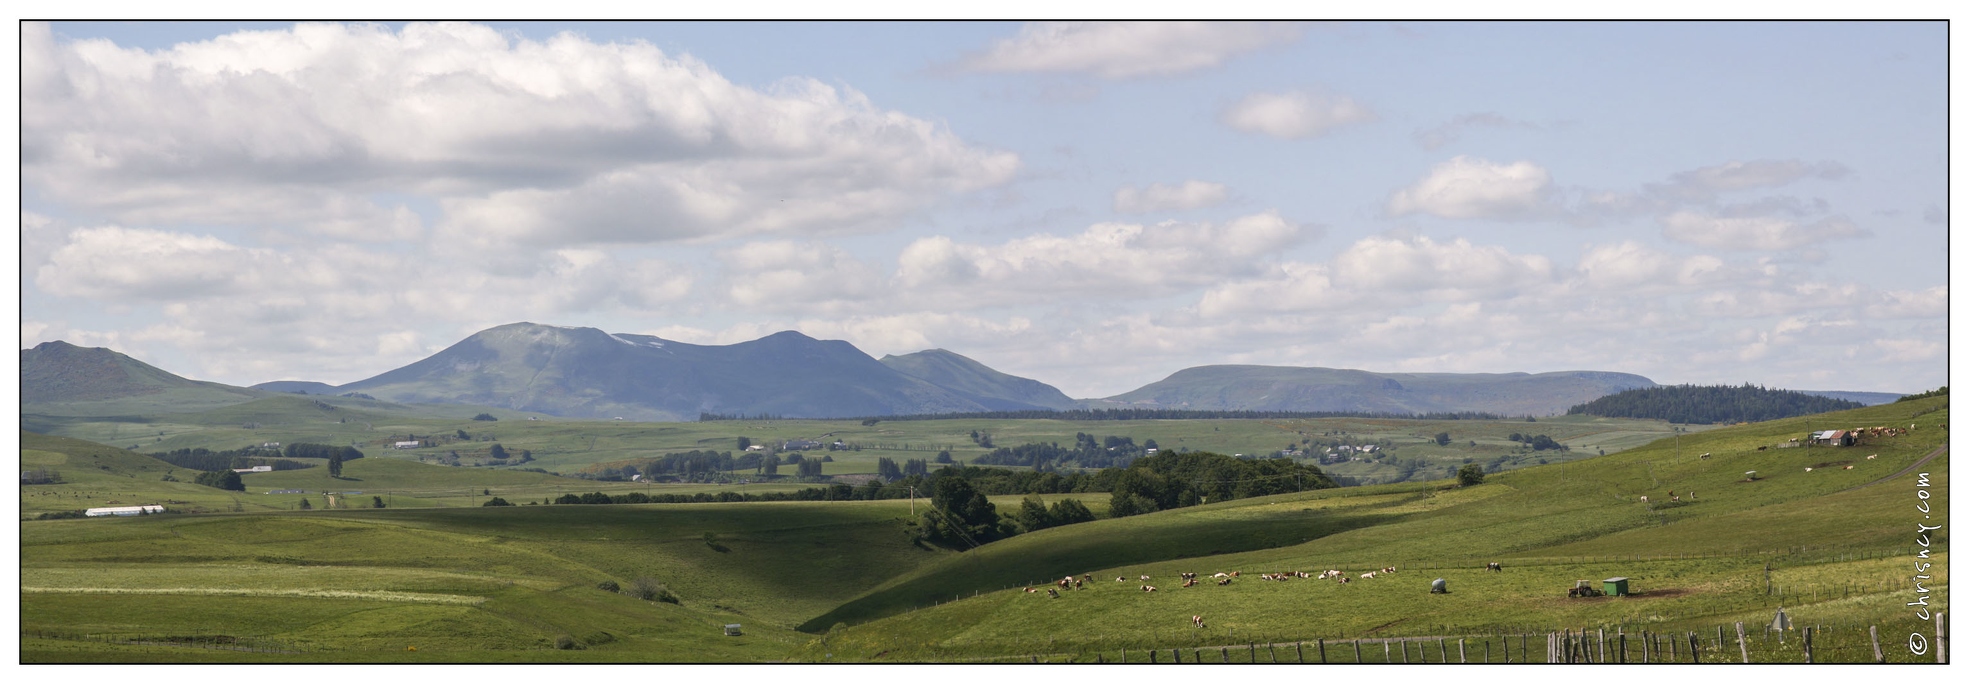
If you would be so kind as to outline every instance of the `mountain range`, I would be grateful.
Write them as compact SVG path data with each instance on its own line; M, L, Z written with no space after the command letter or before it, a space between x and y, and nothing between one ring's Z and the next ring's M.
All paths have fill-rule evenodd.
M1573 371L1527 374L1380 373L1343 369L1238 365L1203 366L1181 370L1162 380L1114 397L1077 400L1042 382L1003 373L957 353L936 349L875 359L845 341L815 339L791 330L731 345L701 345L597 329L516 323L483 330L423 360L362 380L341 385L285 379L244 388L186 379L107 349L49 342L21 352L23 413L110 415L148 406L182 410L230 405L280 393L347 394L402 404L483 406L577 418L688 421L705 414L827 418L970 412L1117 408L1408 413L1481 412L1515 416L1560 414L1573 405L1627 389L1656 386L1650 379L1628 373ZM1874 393L1877 404L1898 396L1885 393Z

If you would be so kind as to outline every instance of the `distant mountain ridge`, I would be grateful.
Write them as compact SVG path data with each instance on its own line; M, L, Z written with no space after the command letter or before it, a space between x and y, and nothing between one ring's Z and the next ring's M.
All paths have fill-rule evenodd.
M614 334L595 329L516 323L484 330L428 358L377 376L337 387L336 392L359 391L390 402L478 404L575 417L689 421L704 413L826 418L907 413L986 411L987 405L960 393L890 368L842 340L822 341L790 330L731 345L695 345L643 335Z
M696 345L645 335L608 333L599 329L516 323L482 330L425 359L345 385L285 379L244 388L186 379L107 349L87 349L56 341L22 351L22 412L49 415L118 415L224 406L287 393L338 396L351 394L399 404L477 406L580 418L689 422L706 413L811 418L1116 408L1248 411L1380 413L1489 413L1508 416L1561 414L1572 406L1625 390L1659 386L1647 377L1619 372L1569 371L1543 373L1382 373L1353 369L1215 364L1188 368L1129 392L1104 398L1073 399L1047 383L1003 373L955 352L934 349L876 359L844 341L815 339L791 330L731 345ZM1901 395L1873 392L1808 391L1812 394L1882 404Z
M1555 415L1578 403L1623 390L1657 385L1640 375L1595 371L1567 371L1532 374L1376 373L1363 370L1245 365L1215 365L1187 368L1136 390L1107 398L1080 402L1084 408L1171 408L1205 410L1321 411L1394 413L1485 412L1503 415Z

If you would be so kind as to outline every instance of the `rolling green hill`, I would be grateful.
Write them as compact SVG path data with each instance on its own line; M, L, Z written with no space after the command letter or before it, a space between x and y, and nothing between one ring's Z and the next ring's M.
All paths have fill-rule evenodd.
M23 522L21 535L23 661L591 661L595 662L1104 660L1140 662L1144 649L1179 650L1185 662L1318 653L1318 638L1341 661L1341 640L1444 636L1486 649L1504 645L1495 635L1584 627L1709 635L1721 623L1764 620L1780 604L1801 624L1820 625L1821 660L1860 661L1865 626L1918 630L1905 610L1914 492L1924 487L1939 512L1947 507L1946 396L1688 434L1610 455L1493 474L1479 486L1413 482L1244 499L1042 530L958 554L913 546L904 528L909 501L330 510ZM347 464L361 486L436 470L448 477L528 474L432 467L374 456ZM1871 436L1855 447L1781 447L1813 428L1911 424L1907 434ZM138 459L97 445L23 435L33 452L61 454L68 469L106 458ZM1573 580L1627 575L1638 593L1628 598L1565 599ZM644 575L668 584L682 604L653 603L593 588L606 579L625 587ZM1355 581L1260 581L1259 572L1343 570ZM1057 598L1019 589L1069 573L1094 580ZM1241 572L1228 586L1181 587L1177 572ZM1947 602L1946 537L1936 535L1933 599ZM1746 646L1760 662L1797 658L1796 649L1761 641ZM287 652L254 653L198 648L221 639ZM147 474L143 460L117 460L100 477ZM1403 661L1367 641L1365 661ZM722 637L717 625L743 622L747 637ZM306 469L250 477L320 478ZM1427 582L1441 576L1451 593L1429 595ZM1357 575L1389 565L1399 572L1367 580ZM1705 646L1705 663L1735 651ZM1193 430L1236 421L1180 421Z

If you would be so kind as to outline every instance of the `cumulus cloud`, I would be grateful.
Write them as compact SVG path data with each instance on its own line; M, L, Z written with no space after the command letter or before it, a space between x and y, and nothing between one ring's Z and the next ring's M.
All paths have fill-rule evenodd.
M1677 286L1692 286L1715 282L1724 277L1725 262L1710 255L1676 256L1629 240L1617 244L1594 246L1583 255L1575 268L1589 289L1609 292Z
M1287 139L1298 139L1319 136L1334 128L1350 124L1372 121L1376 118L1373 112L1350 97L1295 91L1279 93L1259 92L1248 95L1222 111L1218 119L1224 124L1240 131Z
M1023 25L1016 36L997 40L984 51L961 62L962 69L984 72L1085 72L1106 79L1172 75L1215 67L1236 56L1298 39L1303 29L1290 24L1259 22L1036 22Z
M1223 203L1228 197L1228 188L1221 184L1195 180L1188 180L1179 185L1167 185L1154 183L1143 189L1138 189L1132 185L1125 186L1117 190L1112 200L1115 212L1133 214L1172 211L1182 211L1215 206Z
M874 268L832 245L786 241L751 242L720 253L719 257L726 268L727 296L734 303L750 309L765 310L806 309L817 303L835 305L872 296L880 292L881 276Z
M1548 216L1558 210L1554 201L1554 190L1549 172L1529 161L1500 164L1479 158L1458 156L1432 167L1429 174L1412 185L1393 194L1386 207L1388 214L1396 216L1424 213L1446 218L1463 219L1475 218L1514 219Z
M1300 241L1316 231L1284 220L1274 211L1215 224L1168 221L1153 225L1117 223L1096 224L1080 234L1067 236L1040 234L993 245L962 244L947 237L923 238L903 248L894 282L904 291L960 290L980 300L1029 297L1033 293L1169 293L1228 275L1255 271L1271 254Z
M441 199L446 214L436 227L445 239L540 245L652 242L731 234L805 234L879 229L943 196L1003 183L1019 167L1016 155L970 146L936 123L878 108L856 91L793 78L763 90L736 85L693 57L667 54L648 43L597 43L569 32L535 42L475 24L410 24L397 31L374 25L302 24L287 30L242 32L154 51L120 47L103 40L57 42L44 24L23 25L23 177L50 197L135 222L301 222L326 235L413 236L414 218L365 199L375 192L407 192Z
M1832 240L1870 236L1870 232L1860 228L1844 217L1835 216L1808 223L1770 216L1727 217L1710 215L1685 210L1672 213L1661 219L1663 236L1671 240L1721 249L1778 251L1794 249Z
M1425 301L1464 301L1509 296L1518 289L1552 281L1554 266L1545 256L1514 254L1501 247L1475 245L1462 238L1442 243L1428 238L1367 237L1354 243L1324 264L1286 263L1258 277L1223 283L1206 290L1199 300L1198 313L1211 318L1248 312L1331 311L1347 308L1402 307Z

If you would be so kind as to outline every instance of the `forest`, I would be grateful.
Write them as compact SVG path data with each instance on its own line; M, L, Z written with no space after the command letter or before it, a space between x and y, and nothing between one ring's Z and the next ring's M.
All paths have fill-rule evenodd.
M1812 395L1797 391L1769 389L1745 383L1741 386L1713 386L1679 385L1627 390L1571 407L1566 414L1663 420L1673 423L1696 424L1728 424L1765 421L1833 411L1861 408L1861 403Z

